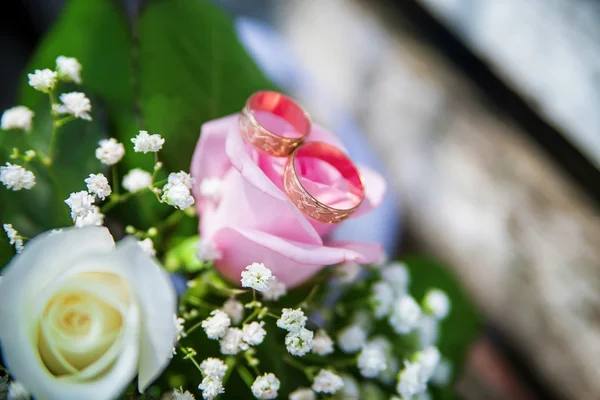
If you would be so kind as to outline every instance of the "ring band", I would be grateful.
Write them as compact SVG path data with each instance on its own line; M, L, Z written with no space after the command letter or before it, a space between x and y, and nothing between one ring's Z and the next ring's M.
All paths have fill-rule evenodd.
M272 91L259 91L249 97L241 113L239 120L239 125L242 136L256 148L270 155L277 157L284 157L288 156L305 141L311 130L311 122L309 116L298 103L286 95ZM272 126L274 122L285 130L284 134L276 134ZM291 133L295 136L287 136ZM259 122L260 118L264 123ZM267 120L271 121L268 125Z
M318 221L331 224L341 222L351 216L361 205L365 197L364 186L359 171L346 154L339 149L323 142L308 142L294 150L285 167L283 175L283 185L288 198L306 215ZM328 163L337 170L349 185L348 198L354 200L354 204L349 208L334 208L318 200L305 189L301 182L296 169L296 161L302 157L309 157L316 158Z

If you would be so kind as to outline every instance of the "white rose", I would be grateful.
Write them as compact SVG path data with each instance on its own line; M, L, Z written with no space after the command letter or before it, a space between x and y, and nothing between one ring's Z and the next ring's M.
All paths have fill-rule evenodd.
M151 257L147 256L133 238L126 238L115 248L113 239L106 228L93 226L80 229L66 229L57 234L45 233L28 242L23 252L15 257L5 269L0 286L0 342L5 363L12 376L21 383L38 400L98 400L115 399L121 394L134 377L138 374L138 388L142 392L160 375L169 362L176 334L173 316L176 310L176 295L168 276Z

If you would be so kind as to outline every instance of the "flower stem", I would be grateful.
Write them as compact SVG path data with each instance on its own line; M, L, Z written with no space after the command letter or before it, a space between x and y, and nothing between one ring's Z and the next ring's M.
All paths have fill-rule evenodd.
M248 387L251 388L254 381L252 375L248 369L243 365L238 365L236 369L239 375Z
M113 166L112 169L112 186L114 194L118 196L120 192L119 191L119 186L118 171L116 166Z
M312 371L313 368L311 367L306 366L291 356L286 356L282 359L291 366L299 370L304 373L308 380L312 381L314 378Z
M186 348L185 347L180 345L179 347L182 352L185 356L184 355L184 359L189 359L198 370L202 373L202 370L200 366L196 360L195 361L195 357L192 351L190 351Z

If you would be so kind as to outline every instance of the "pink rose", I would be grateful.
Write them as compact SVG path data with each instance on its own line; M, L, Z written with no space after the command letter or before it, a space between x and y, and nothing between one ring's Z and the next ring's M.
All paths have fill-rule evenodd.
M353 261L364 264L380 261L382 249L379 244L346 241L342 242L327 241L327 236L336 226L315 221L301 213L283 192L282 173L287 159L271 157L256 150L241 138L238 126L238 114L205 123L201 130L201 136L192 159L191 173L195 180L193 191L200 220L200 240L214 244L221 253L221 258L215 261L216 267L224 277L235 283L239 283L242 269L254 262L263 262L279 280L290 286L298 286L325 266L347 261ZM346 197L345 180L329 165L318 160L306 158L302 162L302 183L313 195L326 196L333 203ZM352 217L362 215L378 206L385 194L385 182L379 174L365 168L360 168L366 191L366 199ZM343 148L334 135L315 124L308 140L325 142ZM221 178L218 198L201 196L200 189L202 182L209 178Z

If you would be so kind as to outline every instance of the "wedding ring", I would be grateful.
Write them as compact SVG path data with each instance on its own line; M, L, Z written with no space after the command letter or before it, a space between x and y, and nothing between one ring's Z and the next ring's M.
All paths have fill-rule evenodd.
M359 171L347 155L337 148L323 142L307 142L295 149L288 160L283 172L283 185L288 198L306 215L318 221L332 224L341 222L349 217L358 209L365 197L365 189ZM325 162L338 171L347 183L347 190L344 196L333 200L336 204L335 208L325 203L326 199L316 197L303 186L298 174L298 162L305 157L315 158Z
M256 148L270 155L277 157L286 157L305 141L311 130L311 122L309 116L298 103L286 95L272 91L259 91L249 97L241 113L239 120L239 125L242 136Z

